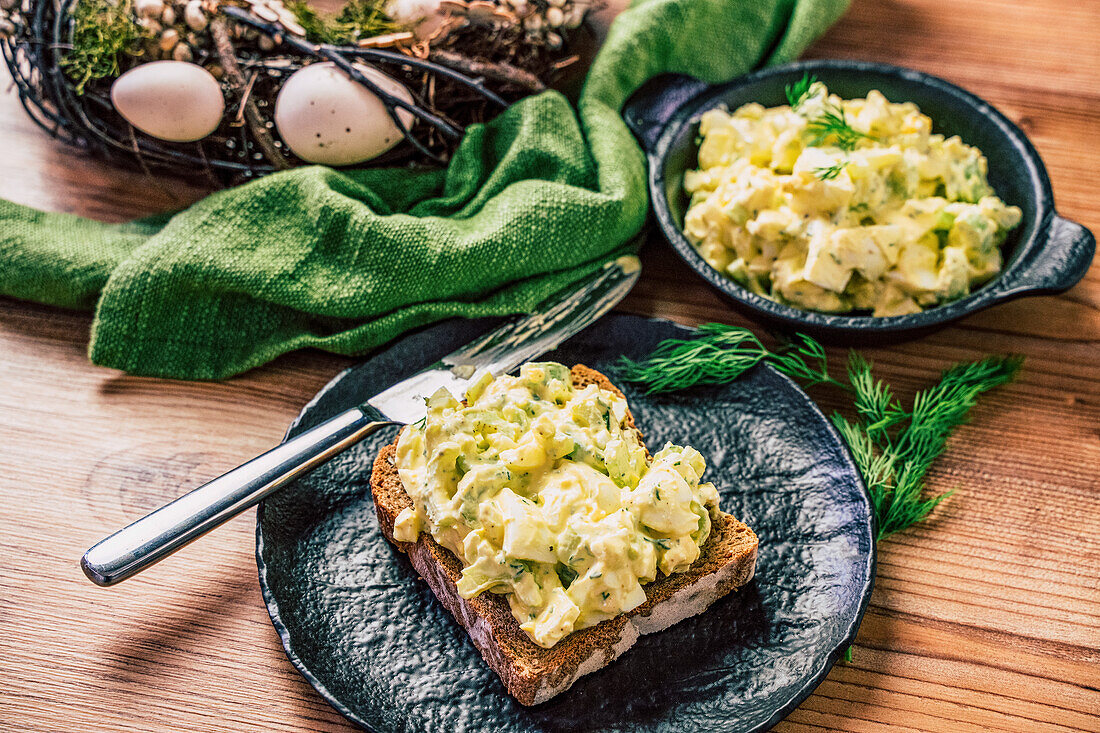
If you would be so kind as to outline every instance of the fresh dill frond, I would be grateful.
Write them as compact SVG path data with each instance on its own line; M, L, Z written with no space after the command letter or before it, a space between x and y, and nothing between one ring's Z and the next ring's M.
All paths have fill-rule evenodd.
M676 391L699 385L713 385L729 383L760 363L765 361L785 373L801 379L809 384L834 383L827 374L824 349L815 340L800 335L788 344L774 352L768 350L749 329L713 323L699 325L697 337L689 339L672 339L664 341L644 360L639 363L623 356L617 366L617 372L624 380L644 385L648 394Z
M747 329L712 323L701 325L696 339L672 339L661 342L649 357L637 363L624 357L619 364L618 375L625 380L643 385L648 393L673 391L701 384L727 384L763 361L805 385L828 384L841 387L853 395L854 421L834 412L830 419L847 445L868 491L877 525L877 539L884 539L925 519L954 490L928 495L925 478L933 462L945 451L948 438L964 422L982 393L1013 380L1022 366L1022 356L988 357L976 362L958 364L944 371L937 385L917 393L910 410L905 409L887 384L874 378L871 363L855 351L850 352L846 383L830 377L825 350L817 341L801 333L775 351L770 351ZM844 660L852 661L851 646L844 652Z
M73 85L76 94L82 95L87 84L98 79L117 76L121 73L120 56L126 53L136 53L140 51L140 44L145 35L143 29L135 21L130 0L78 0L73 11L72 47L64 55L59 65Z
M951 491L928 496L924 479L933 462L945 451L948 438L964 422L981 394L1014 379L1023 363L1020 357L988 357L978 362L957 364L944 372L936 385L917 394L910 409L905 408L886 383L874 378L871 364L857 352L850 352L846 382L830 377L825 349L812 338L800 334L771 352L747 329L717 324L705 324L696 339L664 340L647 359L637 362L624 358L619 362L618 377L641 385L650 393L674 391L697 385L728 383L759 363L767 363L808 387L826 383L851 392L855 420L836 412L830 419L844 440L867 487L878 524L878 539L885 538L924 519Z
M871 363L853 353L849 363L849 381L854 391L857 420L853 423L837 413L832 416L833 423L849 445L855 462L865 481L876 512L879 540L923 520L952 491L926 497L925 476L934 462L946 449L947 440L957 427L965 423L980 394L1013 380L1023 363L1020 357L988 357L977 362L958 364L945 371L935 386L917 393L911 410L906 410L883 382L873 379Z
M977 362L957 364L942 373L940 382L930 389L918 393L915 397L912 411L908 414L909 424L896 438L895 445L898 451L911 457L912 469L922 477L937 456L942 453L947 440L955 428L967 421L969 413L982 393L1011 381L1017 376L1023 361L1020 356L1006 357L988 357Z
M644 361L636 362L625 357L620 360L617 373L626 381L644 385L647 393L661 393L681 390L697 385L724 384L732 381L762 361L768 352L756 336L746 329L710 323L699 326L697 337L686 339L670 339L663 341Z
M819 179L824 181L836 179L847 166L849 161L843 160L837 162L830 166L824 166L813 169L813 174Z
M861 140L877 140L874 136L859 131L852 127L847 120L845 111L841 104L827 104L819 115L808 121L806 130L811 135L808 145L812 147L818 147L829 141L842 150L847 151L853 150Z
M785 93L788 103L792 110L797 110L800 106L810 95L812 86L817 82L817 78L806 72L799 81L785 86Z
M822 344L803 334L796 334L792 339L784 343L774 352L769 352L764 360L784 374L799 381L806 387L828 384L847 390L847 385L832 378L828 372L827 356Z
M849 355L848 377L854 393L854 408L865 429L872 438L877 440L887 431L904 419L906 413L899 403L893 396L890 387L881 381L873 378L871 365L860 353L852 351Z

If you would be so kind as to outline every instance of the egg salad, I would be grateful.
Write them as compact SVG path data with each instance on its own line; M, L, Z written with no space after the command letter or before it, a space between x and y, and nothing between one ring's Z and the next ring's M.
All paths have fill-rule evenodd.
M627 404L622 396L593 384L575 389L567 366L550 362L525 364L517 377L484 375L474 380L461 403L444 388L427 400L427 416L422 422L404 427L397 443L395 465L414 506L397 515L394 539L411 543L425 530L465 565L457 588L464 599L486 592L505 594L520 628L537 644L548 649L568 634L634 609L646 600L642 585L664 575L685 571L698 557L711 529L711 511L717 511L718 494L713 484L700 482L706 466L698 450L670 444L650 459L636 429L626 426Z
M755 293L800 308L826 312L870 311L875 317L910 314L963 296L1002 270L1001 243L1021 219L1021 210L996 197L987 180L987 161L979 149L931 131L932 121L912 103L892 103L875 90L862 99L842 100L819 83L805 79L793 94L788 87L790 105L768 108L752 102L731 113L717 108L701 115L699 169L685 173L684 186L691 198L683 230L709 264Z

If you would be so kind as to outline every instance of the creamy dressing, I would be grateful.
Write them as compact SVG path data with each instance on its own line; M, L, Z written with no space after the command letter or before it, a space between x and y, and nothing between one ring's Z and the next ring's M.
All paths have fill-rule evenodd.
M1008 231L1020 223L1021 210L998 199L987 182L987 162L981 151L955 138L931 133L931 120L912 103L893 104L875 90L864 99L842 100L816 82L796 109L746 104L731 114L723 109L710 110L701 117L699 170L686 172L684 186L692 198L685 219L685 233L708 263L753 292L793 306L826 312L869 310L877 317L913 313L963 296L1002 270L1001 245ZM825 112L840 110L858 139L851 150L844 150L835 135L816 140L814 124Z
M668 445L650 460L636 431L624 425L628 407L623 397L594 385L574 389L568 367L554 363L524 364L518 377L481 375L467 391L465 406L444 389L427 400L428 412L423 422L405 427L399 437L395 461L403 485L415 506L398 514L394 530L395 539L411 543L425 530L464 563L458 587L461 596L468 599L485 591L507 595L512 613L525 633L540 646L551 647L566 635L631 610L646 601L642 585L664 575L686 570L698 557L711 529L711 511L717 511L718 494L713 484L700 482L706 462L694 448Z

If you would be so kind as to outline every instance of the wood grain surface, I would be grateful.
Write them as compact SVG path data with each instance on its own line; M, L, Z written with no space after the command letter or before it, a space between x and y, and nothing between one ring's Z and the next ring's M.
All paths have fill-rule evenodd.
M337 731L351 729L303 680L285 658L262 603L256 579L252 515L242 517L137 578L113 589L95 588L76 566L82 551L105 534L275 443L304 402L351 360L310 350L220 384L136 378L89 365L84 352L91 316L0 298L0 704L0 729L7 731ZM1020 381L987 396L934 470L931 485L957 493L930 521L881 544L876 588L850 664L839 663L816 691L776 731L1100 731L1100 273L1095 265L1084 281L1065 295L1022 300L995 308L918 342L867 351L881 375L909 395L950 363L992 352L1019 352L1028 358ZM946 77L987 98L1027 131L1048 164L1060 212L1100 232L1100 86L1100 8L1095 0L857 0L848 15L812 49L811 56L864 58L903 64ZM13 94L0 95L0 196L39 207L115 221L183 206L204 194L201 188L110 167L50 140L26 118ZM622 309L692 323L707 320L744 324L655 240L644 252L645 274ZM841 405L835 394L816 395L827 409Z

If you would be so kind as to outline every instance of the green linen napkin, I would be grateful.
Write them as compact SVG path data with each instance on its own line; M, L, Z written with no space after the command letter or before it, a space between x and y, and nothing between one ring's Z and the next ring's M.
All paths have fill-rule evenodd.
M219 379L250 369L290 350L312 346L343 354L362 353L411 328L452 316L476 317L528 311L553 292L594 272L604 261L619 254L644 223L647 209L643 155L618 114L629 95L648 79L662 72L686 73L716 83L758 66L791 60L844 11L848 0L638 0L615 20L589 74L576 110L558 92L547 92L520 101L491 123L471 127L447 170L388 169L348 171L306 166L211 195L181 213L117 226L61 214L45 213L0 200L0 294L71 308L96 309L88 353L93 362L136 374L195 379Z

